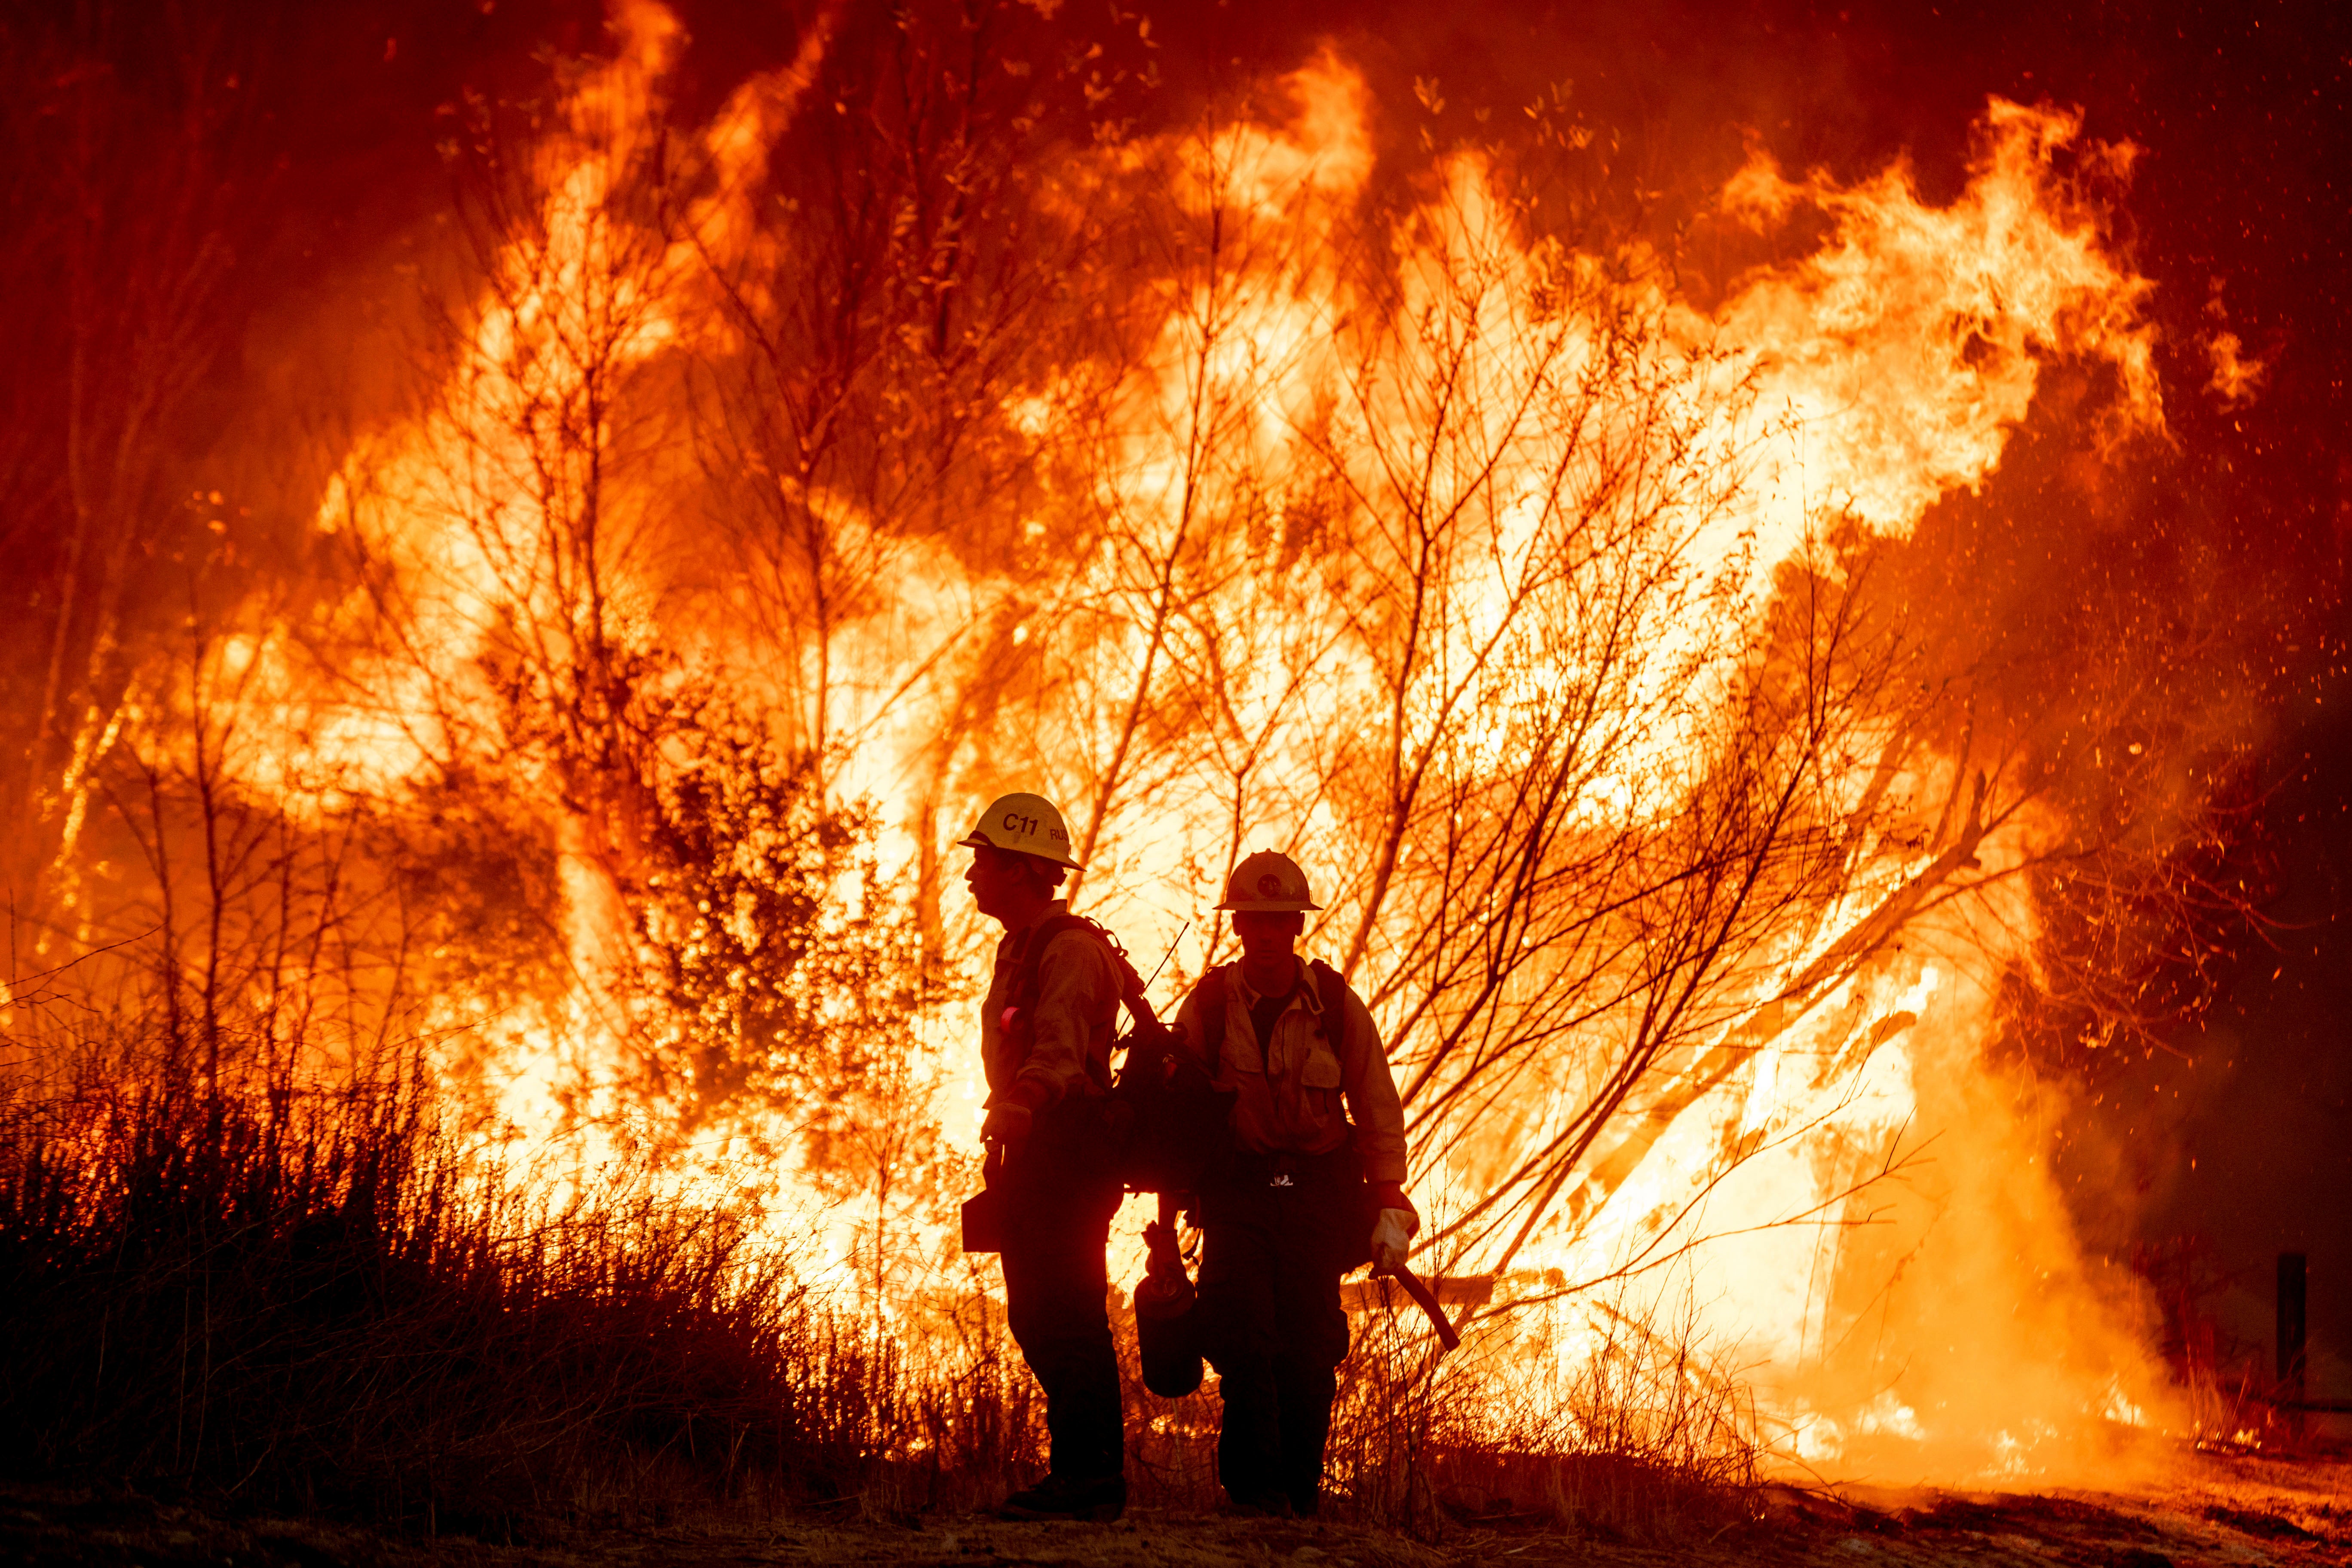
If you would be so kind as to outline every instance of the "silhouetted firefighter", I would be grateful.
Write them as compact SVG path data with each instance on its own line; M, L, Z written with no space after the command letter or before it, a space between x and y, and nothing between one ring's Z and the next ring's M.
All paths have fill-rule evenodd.
M1010 1328L1046 1398L1050 1470L1043 1483L1010 1495L1001 1510L1009 1517L1117 1519L1126 1500L1121 1389L1106 1304L1108 1229L1121 1199L1120 1133L1109 1100L1115 1025L1128 969L1099 927L1073 915L1055 891L1076 863L1059 810L1040 796L1016 793L992 802L963 845L975 852L966 878L978 909L1004 927L982 1016L983 1062L990 1091L982 1136L988 1146L989 1189L966 1207L966 1248L1001 1251Z
M1402 1190L1407 1168L1400 1098L1370 1012L1334 969L1297 955L1306 911L1316 910L1303 870L1286 855L1260 851L1239 863L1218 908L1230 912L1244 957L1203 974L1178 1014L1183 1038L1213 1067L1216 1087L1234 1093L1228 1136L1200 1178L1199 1214L1205 1237L1193 1318L1201 1348L1220 1374L1223 1412L1218 1455L1219 1479L1236 1510L1305 1515L1318 1510L1337 1367L1346 1357L1350 1333L1339 1292L1341 1274L1369 1259L1379 1275L1402 1269L1419 1218Z

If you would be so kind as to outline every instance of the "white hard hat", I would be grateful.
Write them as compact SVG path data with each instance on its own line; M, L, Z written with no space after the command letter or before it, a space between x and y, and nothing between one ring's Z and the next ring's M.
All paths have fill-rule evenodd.
M1318 910L1321 906L1314 902L1304 870L1287 856L1275 851L1260 851L1247 857L1235 867L1228 881L1225 900L1215 908L1233 912L1294 912Z
M1025 792L1003 795L990 804L969 836L958 842L961 847L991 847L1028 855L1075 869L1083 869L1072 857L1070 837L1060 811L1042 796Z

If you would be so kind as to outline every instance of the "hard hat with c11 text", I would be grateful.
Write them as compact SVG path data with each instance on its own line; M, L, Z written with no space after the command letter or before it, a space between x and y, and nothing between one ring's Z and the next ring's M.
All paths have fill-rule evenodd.
M1075 869L1083 869L1073 857L1070 835L1061 813L1052 803L1034 794L1018 793L1003 795L990 804L969 836L958 842L961 847L989 847L1025 854Z

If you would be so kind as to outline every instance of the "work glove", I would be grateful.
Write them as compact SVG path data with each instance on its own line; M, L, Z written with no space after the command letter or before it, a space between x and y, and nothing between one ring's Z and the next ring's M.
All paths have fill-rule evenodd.
M1419 1228L1419 1217L1397 1184L1389 1184L1375 1190L1381 1207L1370 1238L1373 1264L1371 1271L1374 1277L1391 1276L1405 1266L1412 1237Z
M1371 1193L1381 1209L1401 1211L1406 1217L1405 1225L1409 1234L1417 1234L1421 1223L1416 1208L1405 1194L1401 1183L1373 1184Z
M1371 1273L1376 1277L1391 1276L1405 1266L1412 1236L1412 1215L1406 1211L1384 1208L1381 1211L1370 1237L1373 1258Z
M1034 1113L1028 1106L1016 1102L1008 1101L990 1108L982 1129L982 1141L1002 1143L1008 1151L1021 1145L1030 1135L1034 1123Z

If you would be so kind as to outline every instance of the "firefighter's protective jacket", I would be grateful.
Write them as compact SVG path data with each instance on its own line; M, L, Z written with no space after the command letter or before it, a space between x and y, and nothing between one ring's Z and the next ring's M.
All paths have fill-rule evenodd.
M1328 1153L1347 1142L1351 1116L1363 1176L1375 1184L1402 1183L1406 1173L1405 1142L1400 1098L1371 1016L1352 989L1343 987L1345 1018L1327 1021L1318 985L1307 960L1299 958L1294 987L1265 1043L1258 1040L1251 1015L1261 995L1250 989L1238 962L1211 971L1187 997L1177 1016L1187 1039L1204 1048L1202 996L1211 984L1225 986L1223 1039L1214 1043L1213 1076L1219 1088L1238 1091L1231 1122L1240 1147L1257 1152Z
M982 1012L982 1056L992 1107L1015 1102L1039 1112L1066 1098L1097 1096L1108 1090L1120 989L1119 974L1102 941L1080 929L1066 929L1051 938L1039 962L1037 997L1024 1028L1008 1028L1007 1009L1013 1005L1017 974L1034 926L999 940L992 981ZM1066 900L1055 900L1041 921L1067 913ZM1022 1048L1022 1034L1029 1036L1025 1056Z

